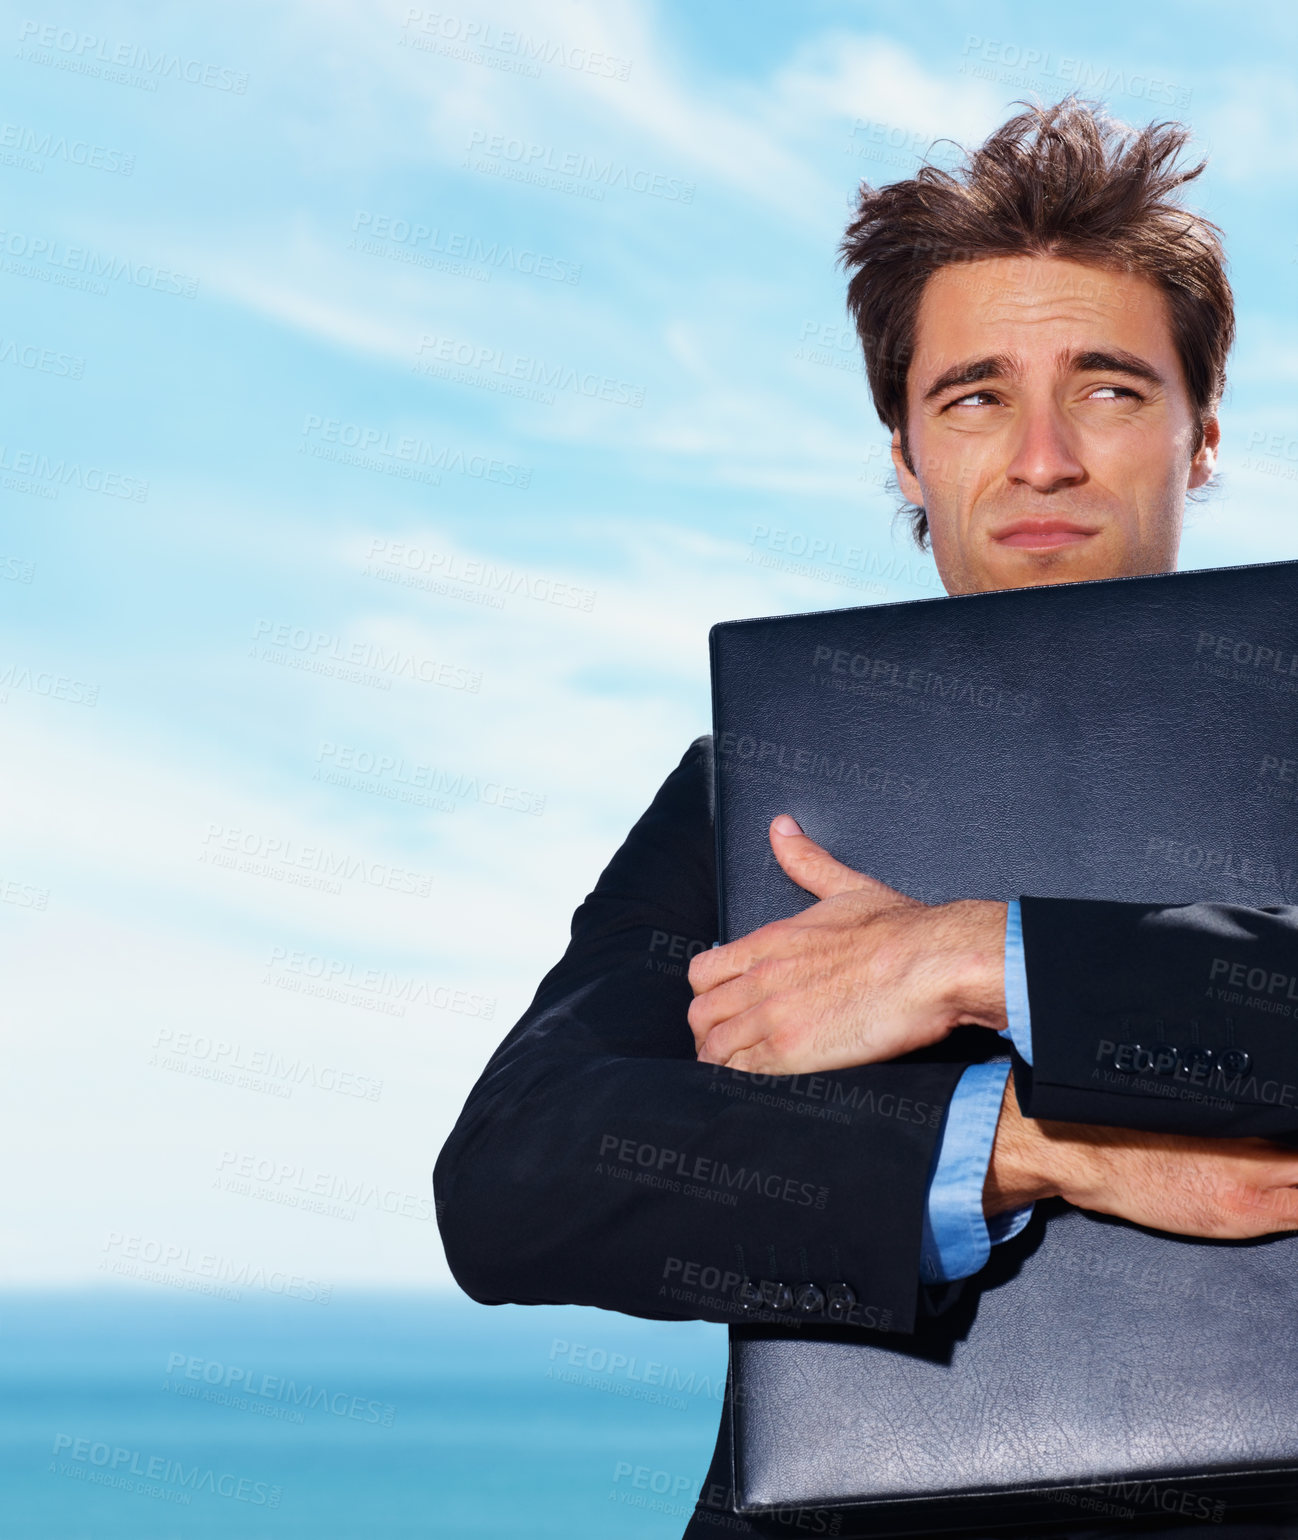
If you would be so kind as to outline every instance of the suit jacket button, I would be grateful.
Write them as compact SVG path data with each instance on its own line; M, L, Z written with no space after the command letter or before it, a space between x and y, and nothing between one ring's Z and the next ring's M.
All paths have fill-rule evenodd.
M812 1282L803 1282L796 1286L793 1302L795 1310L800 1314L809 1315L823 1313L826 1302L824 1291Z
M771 1310L779 1312L790 1311L793 1307L793 1291L786 1283L763 1279L760 1286L763 1301Z
M745 1311L750 1312L761 1307L763 1300L761 1288L749 1278L744 1277L737 1286L734 1295L735 1302Z
M1225 1073L1232 1076L1246 1074L1251 1066L1251 1057L1246 1051L1232 1047L1222 1052L1219 1057L1220 1066Z
M831 1284L828 1293L827 1315L831 1320L840 1321L849 1320L857 1302L855 1292L844 1281Z
M1182 1050L1182 1063L1186 1072L1193 1081L1199 1082L1207 1077L1213 1068L1214 1055L1210 1048L1200 1046Z
M1152 1069L1155 1075L1164 1077L1174 1074L1179 1058L1179 1052L1176 1047L1164 1042L1157 1042L1152 1049L1153 1061Z

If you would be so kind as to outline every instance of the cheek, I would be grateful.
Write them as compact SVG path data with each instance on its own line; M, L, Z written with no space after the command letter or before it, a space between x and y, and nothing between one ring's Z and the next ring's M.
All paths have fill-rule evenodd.
M966 442L956 445L943 445L944 452L935 456L926 476L935 494L948 509L957 511L968 508L976 502L988 487L998 484L1004 473L1003 458L998 460L985 442Z
M1131 480L1151 484L1172 480L1188 471L1193 439L1193 431L1186 427L1173 428L1165 422L1130 420L1107 430L1087 434L1084 439L1084 453L1094 463L1118 471Z
M1178 446L1170 451L1166 440L1160 438L1158 442L1143 444L1137 452L1116 453L1095 462L1096 479L1103 481L1120 501L1131 509L1134 516L1143 522L1158 518L1161 510L1179 499L1186 489L1189 466L1188 448L1183 454Z

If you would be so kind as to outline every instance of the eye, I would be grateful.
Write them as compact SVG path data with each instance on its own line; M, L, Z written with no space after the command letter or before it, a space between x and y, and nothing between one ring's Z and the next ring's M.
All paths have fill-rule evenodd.
M1107 399L1114 399L1123 396L1138 400L1144 399L1139 392L1131 388L1112 385L1102 385L1094 388L1089 394L1091 399L1104 392L1110 393Z
M999 404L999 399L993 391L981 389L953 399L947 403L943 410L951 407L974 403L977 398L984 398L990 402Z

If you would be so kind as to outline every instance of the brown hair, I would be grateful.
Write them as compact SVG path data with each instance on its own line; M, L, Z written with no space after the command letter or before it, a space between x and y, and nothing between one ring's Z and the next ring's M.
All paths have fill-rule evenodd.
M1032 105L994 131L954 174L926 162L912 178L876 188L861 183L854 216L839 247L838 264L851 272L846 301L863 347L870 389L879 418L891 430L900 430L902 457L911 469L906 420L906 387L920 299L927 280L942 266L1000 256L1057 256L1100 268L1139 273L1159 287L1167 298L1172 332L1200 427L1194 453L1202 443L1203 421L1216 407L1225 384L1225 362L1234 338L1233 304L1218 227L1178 203L1177 189L1202 174L1204 161L1184 171L1176 162L1191 133L1178 123L1154 123L1137 132L1110 118L1101 106L1070 95L1051 107ZM928 520L924 508L910 508L912 535L921 550L927 548Z

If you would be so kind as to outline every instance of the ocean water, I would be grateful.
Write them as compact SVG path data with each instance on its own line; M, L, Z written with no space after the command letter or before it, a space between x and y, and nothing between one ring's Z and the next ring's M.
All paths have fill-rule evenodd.
M382 1540L398 1537L562 1537L573 1540L680 1536L708 1464L719 1416L726 1364L725 1329L703 1323L657 1323L576 1307L484 1307L450 1294L338 1293L325 1304L274 1296L221 1300L147 1287L0 1294L0 1487L5 1540L179 1540L198 1536Z

